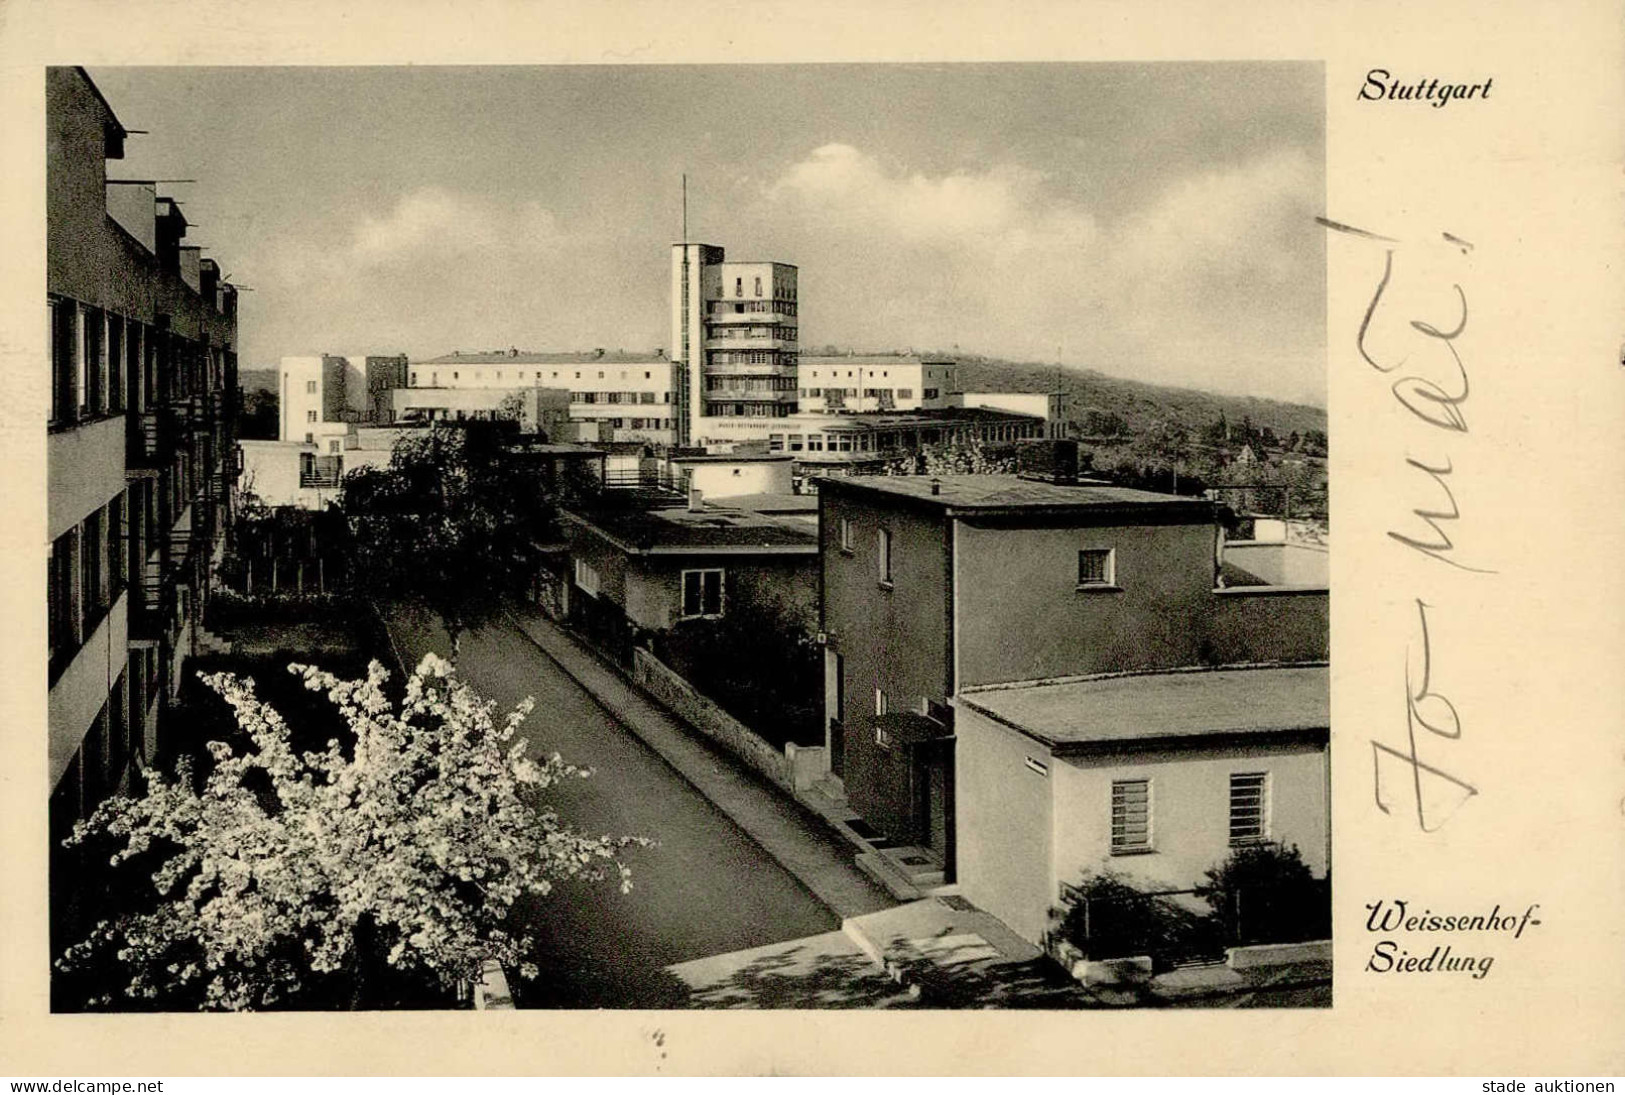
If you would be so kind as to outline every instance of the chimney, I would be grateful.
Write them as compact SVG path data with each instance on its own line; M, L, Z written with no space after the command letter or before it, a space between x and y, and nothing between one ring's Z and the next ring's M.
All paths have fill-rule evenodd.
M688 493L688 499L687 508L690 513L698 513L703 511L703 493L699 488L691 486Z
M932 495L941 495L941 479L933 477L930 481L930 491Z

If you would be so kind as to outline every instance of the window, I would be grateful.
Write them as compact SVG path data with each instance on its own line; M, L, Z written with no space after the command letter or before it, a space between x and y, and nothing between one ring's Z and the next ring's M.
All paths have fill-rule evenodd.
M758 297L762 296L762 282L760 277L756 277L754 280L754 295Z
M307 423L314 423L318 421L317 411L313 409L307 411Z
M742 278L736 278L735 291L735 297L742 297L743 293L742 282Z
M70 422L75 418L78 408L77 329L76 306L71 300L59 299L51 302L51 320L53 384L52 389L52 420L56 422Z
M1150 781L1146 779L1113 780L1111 811L1111 854L1130 854L1152 850L1151 808L1151 794Z
M306 394L316 394L317 390L317 383L314 379L306 382L305 391L306 389Z
M306 444L314 444L314 434L309 432L305 434L304 440Z
M342 442L336 439L329 442L329 453L337 453L341 452Z
M582 559L576 558L574 562L575 580L576 586L592 596L598 596L601 588L600 577L594 568Z
M925 388L923 391L923 398L929 400L938 398L939 393L939 389L933 388Z
M724 572L720 569L686 570L682 572L682 618L715 617L723 614L723 596Z
M1085 549L1078 552L1078 567L1077 584L1079 588L1092 587L1113 587L1115 582L1113 549Z
M1264 842L1268 835L1267 812L1267 773L1233 773L1230 777L1229 843L1233 846Z
M897 398L902 399L912 399L912 388L899 388L897 391Z
M875 713L877 717L885 715L889 713L889 708L887 695L884 691L877 687L875 691Z
M77 616L74 593L74 583L77 566L75 558L77 530L71 529L53 541L48 580L50 662L55 667L59 657L77 648Z
M848 553L852 553L852 521L847 518L841 518L839 522L839 544L842 551Z
M879 529L877 535L877 576L880 583L889 587L892 583L892 540L891 533L886 529Z

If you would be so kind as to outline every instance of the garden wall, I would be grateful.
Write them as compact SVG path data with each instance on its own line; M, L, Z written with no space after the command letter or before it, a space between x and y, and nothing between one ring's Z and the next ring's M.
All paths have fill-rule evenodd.
M666 707L758 772L793 794L796 789L791 763L786 755L692 687L688 681L667 666L647 650L639 648L634 651L633 676L637 684Z

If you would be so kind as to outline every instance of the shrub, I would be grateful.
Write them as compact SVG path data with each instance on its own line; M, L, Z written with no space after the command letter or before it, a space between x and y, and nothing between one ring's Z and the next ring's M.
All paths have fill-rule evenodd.
M1059 930L1061 938L1077 947L1088 960L1150 956L1158 969L1170 968L1180 954L1190 951L1204 938L1207 928L1202 917L1164 898L1143 891L1121 874L1110 870L1097 873L1086 871L1079 885L1067 888Z
M1317 880L1296 846L1263 843L1236 848L1222 864L1205 871L1207 881L1195 891L1208 903L1226 942L1235 945L1297 942L1330 937L1330 892L1327 880Z

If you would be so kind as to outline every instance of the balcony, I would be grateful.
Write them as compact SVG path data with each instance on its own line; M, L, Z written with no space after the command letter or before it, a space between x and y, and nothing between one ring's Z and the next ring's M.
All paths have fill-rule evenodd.
M739 376L743 377L758 376L785 376L794 374L794 367L781 363L728 363L724 364L707 364L704 369L707 376Z
M799 345L798 339L773 338L769 337L751 337L734 334L724 336L703 339L703 348L707 350L774 350L796 352Z
M779 311L766 312L742 313L727 311L725 312L708 312L704 317L706 323L714 325L756 325L786 323L796 324L796 317Z
M723 387L708 389L703 393L707 402L794 402L798 397L798 391L792 390L765 391L742 388Z

